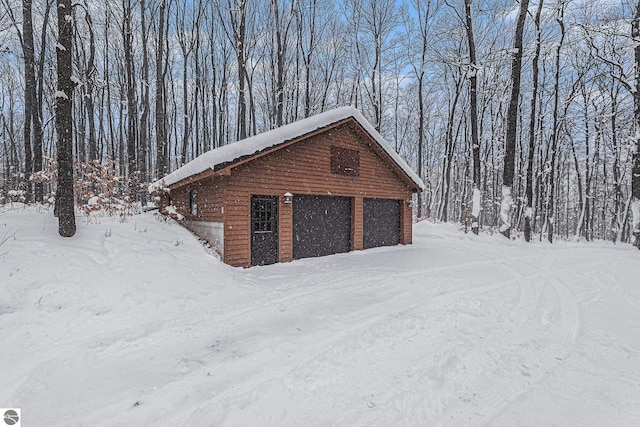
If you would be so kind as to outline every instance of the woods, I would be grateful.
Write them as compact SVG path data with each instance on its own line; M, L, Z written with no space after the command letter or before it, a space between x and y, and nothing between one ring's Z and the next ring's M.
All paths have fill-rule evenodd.
M526 239L580 238L631 242L640 232L640 94L635 88L640 75L640 4L624 0L613 2L478 0L333 0L217 0L213 1L149 0L69 3L69 45L62 43L55 18L63 2L47 0L0 0L0 202L21 199L31 202L52 201L69 169L59 158L66 146L56 114L68 108L72 132L68 137L70 158L76 166L93 162L112 165L122 199L145 202L147 185L206 151L341 105L355 105L419 174L428 188L417 198L414 212L420 218L462 222L474 230L501 231L513 238L523 231ZM57 63L62 52L68 52L72 66L68 77L76 90L62 89ZM85 192L75 192L75 203L86 203ZM66 105L60 92L70 97Z

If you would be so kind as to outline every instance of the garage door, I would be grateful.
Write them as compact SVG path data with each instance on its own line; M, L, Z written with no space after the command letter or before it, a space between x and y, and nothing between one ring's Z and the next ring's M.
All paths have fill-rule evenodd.
M351 199L346 197L318 196L308 196L295 196L293 202L293 259L321 256L351 251Z
M363 246L365 249L383 246L396 245L400 243L400 201L396 200L365 198L363 201Z

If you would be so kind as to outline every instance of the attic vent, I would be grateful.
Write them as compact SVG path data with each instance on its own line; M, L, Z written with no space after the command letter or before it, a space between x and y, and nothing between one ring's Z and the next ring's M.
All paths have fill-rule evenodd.
M360 162L359 151L335 146L331 146L331 173L350 176L359 176Z

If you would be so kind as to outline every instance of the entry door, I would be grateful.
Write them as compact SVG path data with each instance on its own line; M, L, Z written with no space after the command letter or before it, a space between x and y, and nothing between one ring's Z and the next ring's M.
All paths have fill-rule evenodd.
M263 265L276 263L278 260L278 196L273 196L251 195L251 265Z
M293 205L293 255L294 259L323 256L338 253L348 252L351 248L351 199L344 197L321 196L317 195L303 196L294 196Z
M396 200L365 198L363 201L363 245L364 249L383 246L396 245L400 243L400 201Z

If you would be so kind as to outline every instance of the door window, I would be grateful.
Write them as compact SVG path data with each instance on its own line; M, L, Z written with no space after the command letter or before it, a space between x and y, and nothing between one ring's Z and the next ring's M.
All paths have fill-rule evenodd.
M275 230L274 224L276 204L274 202L273 197L266 197L254 196L252 202L253 203L252 210L253 233L269 233Z

